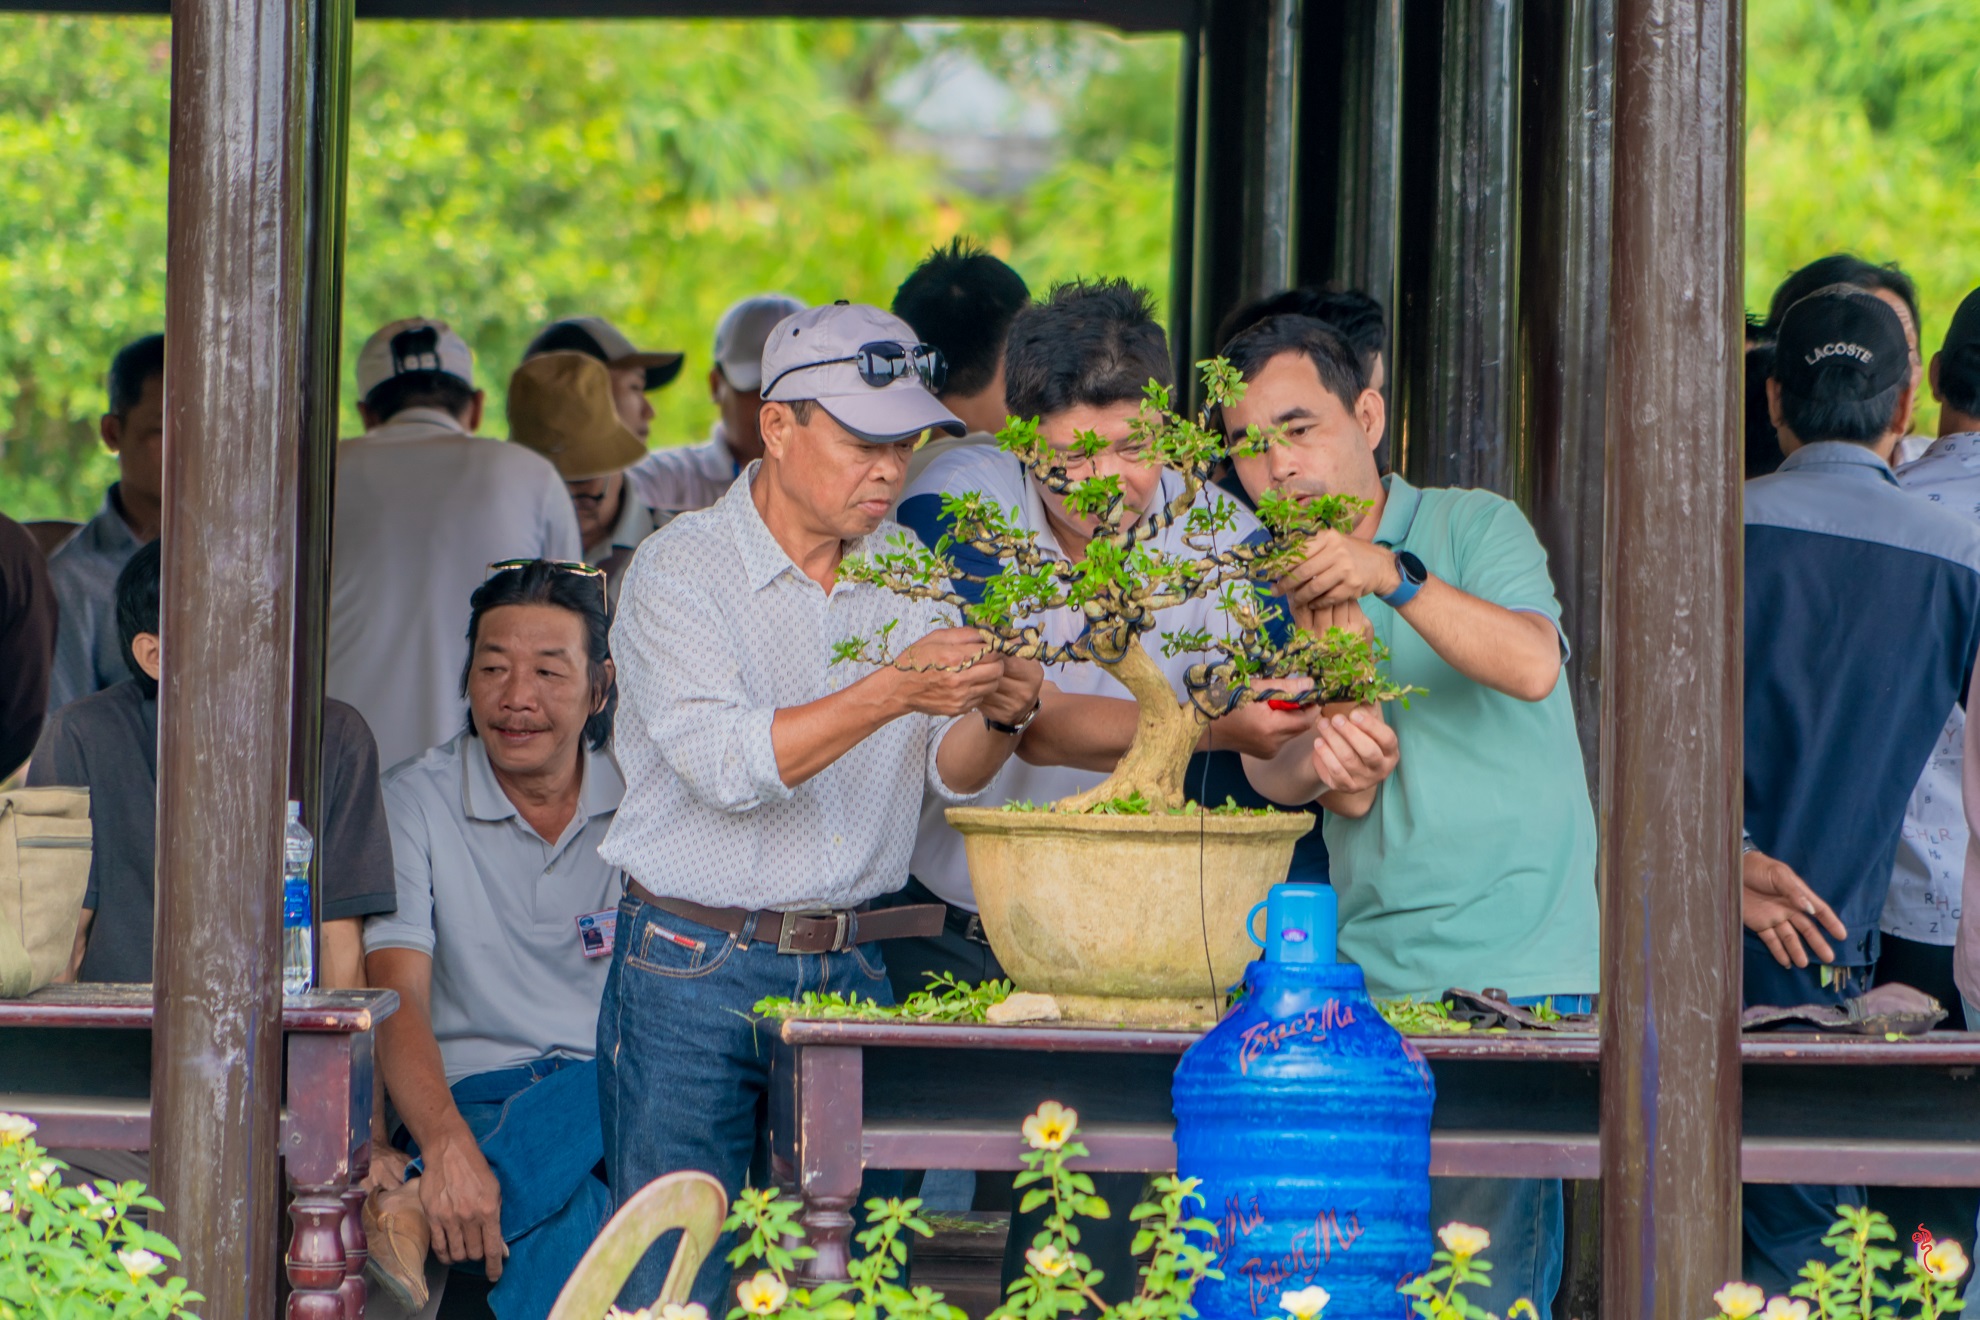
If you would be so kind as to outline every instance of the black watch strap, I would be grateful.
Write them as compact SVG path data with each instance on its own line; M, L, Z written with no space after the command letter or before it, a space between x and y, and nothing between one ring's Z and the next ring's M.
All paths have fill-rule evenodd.
M1021 735L1035 719L1042 705L1042 699L1035 699L1032 705L1015 724L1006 723L992 718L986 713L979 711L986 726L994 731L1007 736Z

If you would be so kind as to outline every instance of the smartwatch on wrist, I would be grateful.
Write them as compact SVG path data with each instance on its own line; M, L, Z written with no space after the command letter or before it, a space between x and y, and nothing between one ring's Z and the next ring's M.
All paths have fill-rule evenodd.
M1033 704L1015 724L1006 723L993 718L985 712L979 711L985 725L993 731L1008 736L1018 736L1025 732L1036 717L1042 707L1042 699L1035 699Z
M1409 551L1397 551L1394 558L1399 577L1399 586L1394 590L1377 598L1393 609L1399 609L1413 599L1427 579L1428 574L1421 560Z

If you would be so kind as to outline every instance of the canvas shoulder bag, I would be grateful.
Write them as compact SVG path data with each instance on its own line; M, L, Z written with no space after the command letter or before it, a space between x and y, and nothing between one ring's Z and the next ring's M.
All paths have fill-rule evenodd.
M48 984L64 971L71 955L90 872L92 841L87 788L47 787L0 791L0 998L20 998Z

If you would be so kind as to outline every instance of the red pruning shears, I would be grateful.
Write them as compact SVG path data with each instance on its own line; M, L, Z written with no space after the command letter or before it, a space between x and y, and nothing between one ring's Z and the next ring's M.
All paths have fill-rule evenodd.
M1300 702L1278 698L1269 698L1266 703L1269 709L1285 712L1295 712L1302 709Z

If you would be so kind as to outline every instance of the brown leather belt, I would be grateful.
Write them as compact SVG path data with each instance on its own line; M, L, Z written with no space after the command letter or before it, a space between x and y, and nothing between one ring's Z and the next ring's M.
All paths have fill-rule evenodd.
M937 936L943 929L945 905L923 904L867 910L837 909L791 912L708 907L687 900L656 896L628 877L628 893L640 901L683 918L740 937L749 930L748 942L774 945L778 953L806 955L848 951L856 945L887 939Z

